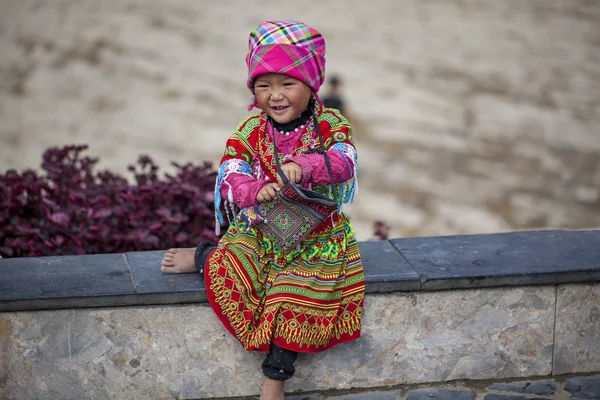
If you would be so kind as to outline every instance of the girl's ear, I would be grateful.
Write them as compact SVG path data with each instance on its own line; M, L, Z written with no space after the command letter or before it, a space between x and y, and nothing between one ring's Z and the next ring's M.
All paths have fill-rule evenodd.
M259 108L259 106L255 95L254 94L254 90L255 89L251 88L252 95L251 100L251 104L249 105L247 110L250 111L254 108Z

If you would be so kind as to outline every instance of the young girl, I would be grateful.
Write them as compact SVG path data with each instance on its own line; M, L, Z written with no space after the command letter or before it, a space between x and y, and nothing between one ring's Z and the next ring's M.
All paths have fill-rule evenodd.
M294 375L294 362L299 352L317 353L343 342L359 339L365 285L361 260L351 223L341 212L341 205L352 200L356 190L357 156L349 123L337 110L323 107L317 94L325 75L325 40L318 31L300 22L290 21L264 21L251 33L247 57L248 75L247 84L254 96L250 109L257 106L261 110L248 116L227 141L218 175L215 192L215 208L217 212L217 228L223 221L221 202L230 220L230 226L216 247L204 242L195 249L170 249L163 258L162 271L168 273L200 272L204 277L210 305L229 332L236 337L245 349L268 353L262 365L265 378L260 399L283 399L283 381ZM338 212L327 218L289 254L285 254L257 228L262 222L255 212L257 204L275 199L283 183L276 170L274 155L275 141L282 171L288 179L332 197L330 182L337 188ZM325 148L331 164L331 177L322 154L307 151L321 146ZM320 126L323 144L319 139L315 124Z

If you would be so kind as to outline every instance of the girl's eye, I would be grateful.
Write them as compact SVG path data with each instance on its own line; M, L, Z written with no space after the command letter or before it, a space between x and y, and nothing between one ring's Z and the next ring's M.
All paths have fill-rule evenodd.
M293 82L286 82L285 81L284 86L292 86L296 84Z
M259 88L263 89L268 87L268 85L264 84L260 84L255 86L258 88Z

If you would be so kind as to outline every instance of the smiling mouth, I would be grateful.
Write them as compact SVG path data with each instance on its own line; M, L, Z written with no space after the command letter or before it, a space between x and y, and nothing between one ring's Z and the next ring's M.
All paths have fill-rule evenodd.
M278 111L282 111L288 108L290 106L275 106L270 108L274 109L272 110Z

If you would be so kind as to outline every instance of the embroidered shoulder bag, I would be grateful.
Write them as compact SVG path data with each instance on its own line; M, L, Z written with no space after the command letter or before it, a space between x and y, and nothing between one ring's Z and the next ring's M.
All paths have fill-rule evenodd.
M334 185L329 158L323 146L323 138L317 120L313 116L315 129L318 133L321 147L310 150L304 154L315 152L323 154L331 181L330 183L334 199L315 191L305 189L295 182L288 180L280 166L275 137L273 134L274 148L274 156L278 173L285 185L278 193L278 197L271 201L261 203L258 207L258 211L265 221L256 226L279 247L278 248L286 254L299 247L302 240L308 235L323 221L330 216L337 210L337 197Z

